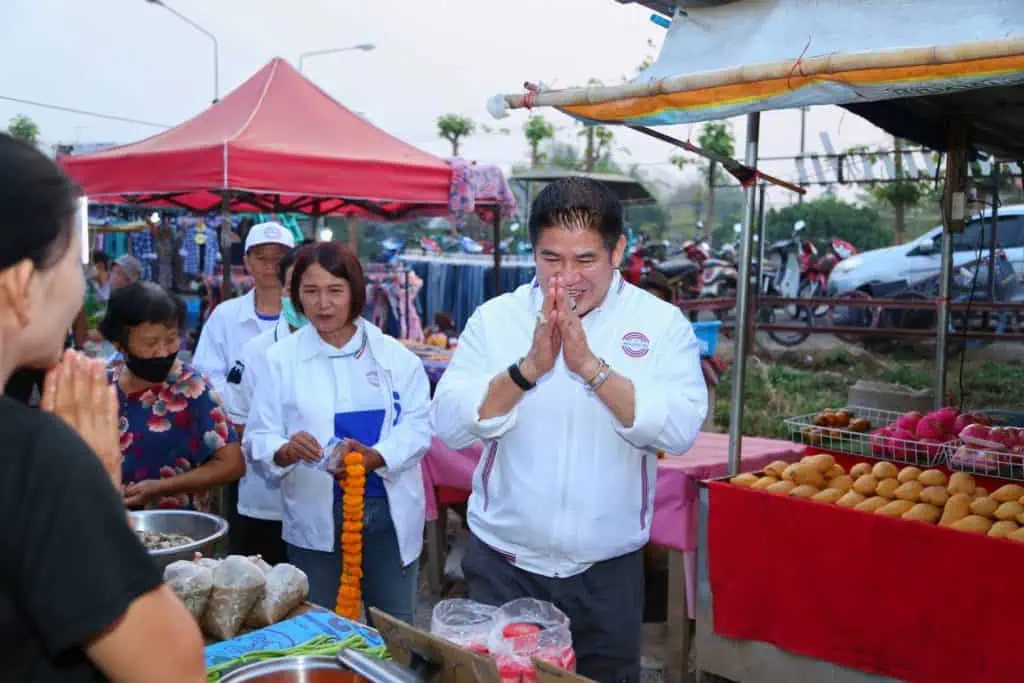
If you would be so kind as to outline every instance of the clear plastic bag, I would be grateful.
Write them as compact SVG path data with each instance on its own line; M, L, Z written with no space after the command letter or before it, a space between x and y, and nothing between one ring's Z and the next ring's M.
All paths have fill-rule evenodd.
M261 555L255 555L248 558L253 564L258 567L265 576L270 573L273 567L267 563L262 557Z
M567 670L575 671L575 656L568 617L555 606L546 602L527 598L513 601L502 606L495 613L489 644L490 653L494 656L503 683L536 680L536 674L531 659L536 658Z
M208 603L201 620L202 631L210 636L224 640L234 638L239 632L249 613L263 594L266 578L260 569L246 557L233 555L221 561L213 572L213 586Z
M180 560L170 564L164 569L163 579L185 605L194 618L199 620L206 609L213 585L213 574L212 570L194 561Z
M267 573L264 593L246 619L246 625L254 627L262 627L274 624L282 620L305 600L309 593L309 582L305 573L291 564L283 563L276 565Z
M497 608L467 599L450 599L441 601L433 608L430 629L432 634L445 639L469 651L485 655L490 654L489 641L495 622L494 618Z

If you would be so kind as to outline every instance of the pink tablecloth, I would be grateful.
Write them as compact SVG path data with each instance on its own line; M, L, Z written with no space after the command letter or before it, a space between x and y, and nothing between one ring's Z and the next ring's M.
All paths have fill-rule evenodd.
M686 552L695 551L697 544L697 482L702 479L724 476L727 472L728 448L728 436L724 434L701 433L692 448L684 456L669 456L659 461L651 539L653 543ZM423 462L424 481L427 492L427 519L437 519L436 487L448 487L467 491L471 489L472 475L481 454L481 445L456 451L447 447L436 436ZM742 470L749 471L759 469L775 459L794 460L803 455L803 447L784 441L747 437L743 439Z

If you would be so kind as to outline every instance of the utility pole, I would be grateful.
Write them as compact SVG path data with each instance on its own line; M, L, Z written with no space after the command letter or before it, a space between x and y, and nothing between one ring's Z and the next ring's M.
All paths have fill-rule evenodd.
M904 196L901 192L897 192L893 200L894 212L894 244L902 244L905 239L906 230L905 209L906 209ZM900 137L894 137L894 172L897 190L902 189L902 183L904 176L903 141Z

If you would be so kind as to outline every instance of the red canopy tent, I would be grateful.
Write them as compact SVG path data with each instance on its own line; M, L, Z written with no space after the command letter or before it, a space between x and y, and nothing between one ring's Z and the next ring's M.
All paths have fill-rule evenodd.
M386 133L337 102L281 58L276 58L220 101L181 125L141 141L87 155L63 157L60 162L93 201L181 207L200 212L222 210L249 212L362 215L398 220L412 213L447 214L453 172L446 162Z

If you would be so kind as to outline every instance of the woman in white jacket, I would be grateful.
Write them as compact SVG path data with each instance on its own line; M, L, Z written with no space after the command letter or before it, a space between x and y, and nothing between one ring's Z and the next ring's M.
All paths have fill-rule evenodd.
M340 487L324 468L326 449L361 452L367 472L363 549L363 595L365 607L376 607L403 621L412 622L418 585L418 558L421 552L425 512L424 492L419 461L429 446L431 433L428 419L429 383L419 358L359 316L365 303L365 278L356 254L340 243L326 242L306 247L296 259L291 284L291 299L310 324L272 346L251 371L254 395L245 437L250 442L254 459L266 464L272 476L282 477L283 533L290 561L309 575L311 601L326 607L333 607L342 569Z

